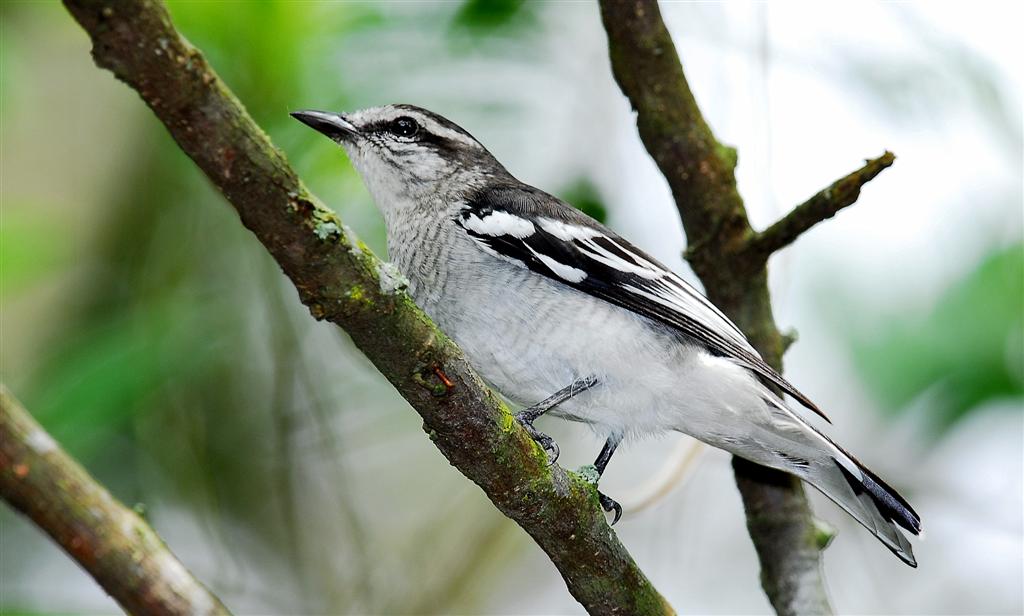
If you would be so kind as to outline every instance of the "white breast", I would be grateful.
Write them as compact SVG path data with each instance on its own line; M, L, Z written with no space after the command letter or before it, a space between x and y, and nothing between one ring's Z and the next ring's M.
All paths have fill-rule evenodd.
M758 397L759 387L747 371L722 358L713 357L668 328L487 253L461 231L444 225L432 226L425 222L389 236L389 246L398 265L410 280L410 292L418 304L457 342L482 377L504 396L526 407L540 401L579 378L594 375L600 384L564 403L552 413L591 424L600 434L641 435L676 430L699 435L721 430L731 415L745 416L764 405Z

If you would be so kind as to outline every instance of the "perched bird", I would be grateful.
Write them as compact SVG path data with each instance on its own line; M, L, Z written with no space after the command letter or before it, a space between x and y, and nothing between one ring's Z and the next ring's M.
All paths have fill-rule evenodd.
M343 146L385 218L389 256L408 279L411 298L458 344L486 382L512 402L526 407L516 417L545 449L557 456L555 441L532 426L543 412L586 423L607 440L594 465L600 475L622 439L677 430L750 461L797 475L844 508L907 564L916 566L910 542L896 526L918 535L921 519L896 491L793 411L773 386L815 413L822 414L812 402L764 361L738 328L704 296L644 251L558 198L517 180L467 131L439 115L412 105L387 105L346 114L305 110L291 115ZM616 502L601 493L604 510L622 513Z

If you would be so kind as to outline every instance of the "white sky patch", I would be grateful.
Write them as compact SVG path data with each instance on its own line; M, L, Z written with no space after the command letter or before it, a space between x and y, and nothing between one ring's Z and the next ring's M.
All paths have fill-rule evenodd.
M462 222L464 227L474 232L495 237L503 235L508 235L520 239L527 237L535 233L536 229L531 221L500 211L495 211L481 218L471 214Z

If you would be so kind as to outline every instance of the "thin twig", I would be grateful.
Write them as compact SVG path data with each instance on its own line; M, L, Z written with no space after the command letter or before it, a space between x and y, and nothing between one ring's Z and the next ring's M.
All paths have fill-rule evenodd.
M704 284L709 298L734 320L769 364L781 371L783 341L772 316L765 261L751 258L746 249L748 240L754 236L735 182L736 151L719 143L708 126L687 83L678 55L655 0L600 0L614 77L637 113L637 125L641 139L669 183L690 245L685 256ZM802 483L791 475L758 466L737 458L733 463L738 487L744 502L748 530L761 562L761 584L778 614L831 614L821 570L819 548L814 541L814 525Z
M749 240L748 245L749 254L755 259L766 260L773 253L790 244L815 225L834 216L841 210L855 203L863 186L893 164L895 156L887 150L881 157L866 160L863 167L838 180L803 203L799 205L779 220Z
M4 385L0 384L0 497L31 520L55 541L73 558L129 613L169 615L227 615L228 611L218 598L198 582L143 519L118 501L59 446L57 442L32 418Z

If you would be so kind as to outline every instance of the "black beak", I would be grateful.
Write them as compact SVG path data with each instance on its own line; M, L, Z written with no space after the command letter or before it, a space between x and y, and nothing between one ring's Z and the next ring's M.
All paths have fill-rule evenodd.
M347 140L359 135L358 129L341 115L343 114L311 110L290 112L290 115L300 121L335 141Z

